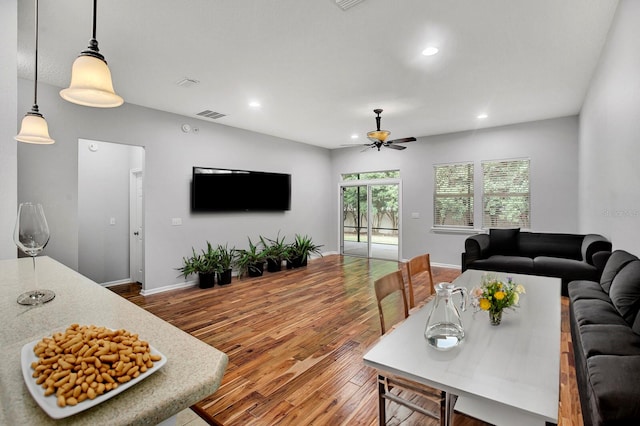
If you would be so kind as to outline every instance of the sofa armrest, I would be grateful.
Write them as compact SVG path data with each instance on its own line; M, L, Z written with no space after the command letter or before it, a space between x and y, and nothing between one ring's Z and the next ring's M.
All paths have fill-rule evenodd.
M595 234L587 234L584 238L582 244L581 250L582 256L582 260L586 262L591 265L595 266L593 257L595 253L600 252L610 252L612 248L611 242L601 235Z
M488 257L489 253L490 239L488 234L478 234L468 237L465 241L465 253L463 253L463 262L462 269L465 270L468 264L476 260Z
M601 274L607 262L612 253L611 251L601 251L593 254L592 258L593 262L593 267L594 265Z

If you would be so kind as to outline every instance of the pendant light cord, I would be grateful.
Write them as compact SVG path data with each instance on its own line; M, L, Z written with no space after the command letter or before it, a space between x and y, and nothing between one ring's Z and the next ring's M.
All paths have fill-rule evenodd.
M39 4L39 0L35 0L35 9L36 7L35 14L35 61L34 84L34 101L32 109L36 112L38 112L37 97L37 91L38 69L38 26Z
M92 37L95 41L96 40L96 36L97 16L97 0L94 0L93 3L93 28Z

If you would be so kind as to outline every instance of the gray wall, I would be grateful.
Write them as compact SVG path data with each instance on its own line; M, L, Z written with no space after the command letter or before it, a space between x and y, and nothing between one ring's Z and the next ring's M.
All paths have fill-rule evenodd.
M17 251L13 239L13 231L17 209L17 143L13 138L18 130L16 123L17 103L17 0L2 0L0 4L0 54L0 194L0 259L15 258ZM25 110L21 110L21 115L30 110L31 104ZM32 100L32 90L28 96Z
M596 73L593 79L580 116L580 229L592 229L609 237L615 249L625 249L635 254L640 255L640 168L637 163L640 156L640 44L640 2L625 0L620 2Z
M402 258L407 259L424 252L430 252L434 263L450 265L460 265L460 256L464 246L464 239L470 234L433 232L433 164L473 161L475 165L475 193L474 206L477 229L481 227L480 219L482 186L481 161L495 159L530 158L531 188L531 227L534 232L577 232L578 186L578 117L566 117L501 127L421 138L407 145L406 151L396 151L384 148L379 152L372 150L363 152L358 148L332 150L333 184L336 189L341 173L399 169L403 183L402 240ZM416 219L411 218L411 213L418 213L420 217ZM337 206L332 214L338 219Z
M99 283L109 283L130 278L129 267L129 218L130 170L143 168L144 149L140 147L81 139L78 143L78 245L79 249L78 272ZM89 149L90 144L94 146L94 150Z
M239 248L246 247L246 237L275 236L278 231L291 239L295 233L309 234L328 250L335 250L337 232L334 218L325 213L336 197L327 182L331 180L330 154L328 150L256 133L127 104L115 109L95 109L78 106L62 100L58 94L59 88L41 85L38 96L47 107L47 118L52 136L57 144L37 147L20 145L18 151L18 193L21 200L30 199L43 203L52 233L51 241L45 253L73 268L78 270L78 139L87 139L141 146L145 147L145 284L147 290L182 282L174 268L180 266L182 256L189 254L192 246L203 247L206 240L216 243L226 242ZM194 165L291 173L292 177L292 211L278 213L190 214L190 191L191 169ZM30 86L28 81L19 80L19 110L30 107L27 103ZM183 133L180 127L183 122L199 128L199 133ZM182 218L183 226L171 226L171 218Z

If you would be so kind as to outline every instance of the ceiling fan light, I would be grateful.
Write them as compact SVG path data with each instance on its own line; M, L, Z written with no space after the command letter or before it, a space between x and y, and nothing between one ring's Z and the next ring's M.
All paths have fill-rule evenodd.
M371 140L376 140L382 142L384 142L389 135L390 135L390 131L384 130L378 130L374 131L371 131L367 133L367 137Z
M123 98L116 94L113 87L110 71L106 62L101 59L90 55L82 54L73 62L71 81L69 88L61 90L60 94L63 99L73 103L85 106L101 108L108 108L117 107L123 104Z
M48 124L42 115L36 112L30 111L24 117L21 124L21 128L19 134L14 137L15 140L22 142L36 144L53 144L55 141L50 137L48 129Z

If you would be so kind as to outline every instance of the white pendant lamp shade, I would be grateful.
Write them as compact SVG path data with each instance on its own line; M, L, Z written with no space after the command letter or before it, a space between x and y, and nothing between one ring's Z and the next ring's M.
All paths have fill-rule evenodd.
M23 118L20 131L18 135L13 138L16 140L22 142L36 144L52 144L55 142L49 135L48 126L46 121L41 114L31 111L26 114Z
M92 37L86 50L79 55L74 62L72 67L71 82L69 87L60 91L61 98L73 103L85 106L101 108L110 108L117 107L123 104L124 100L114 92L110 71L103 55L99 53L98 43L96 39L96 18L97 0L93 0L93 30Z
M40 115L37 101L38 67L38 15L39 7L38 0L35 0L35 53L34 76L34 99L31 111L26 113L22 121L20 131L13 139L22 142L36 144L52 144L55 142L49 135L48 125L41 113Z
M113 87L110 71L105 61L93 56L81 54L73 63L71 81L69 88L60 91L61 97L70 102L85 106L93 107L106 108L117 107L123 104L123 98L116 94Z

